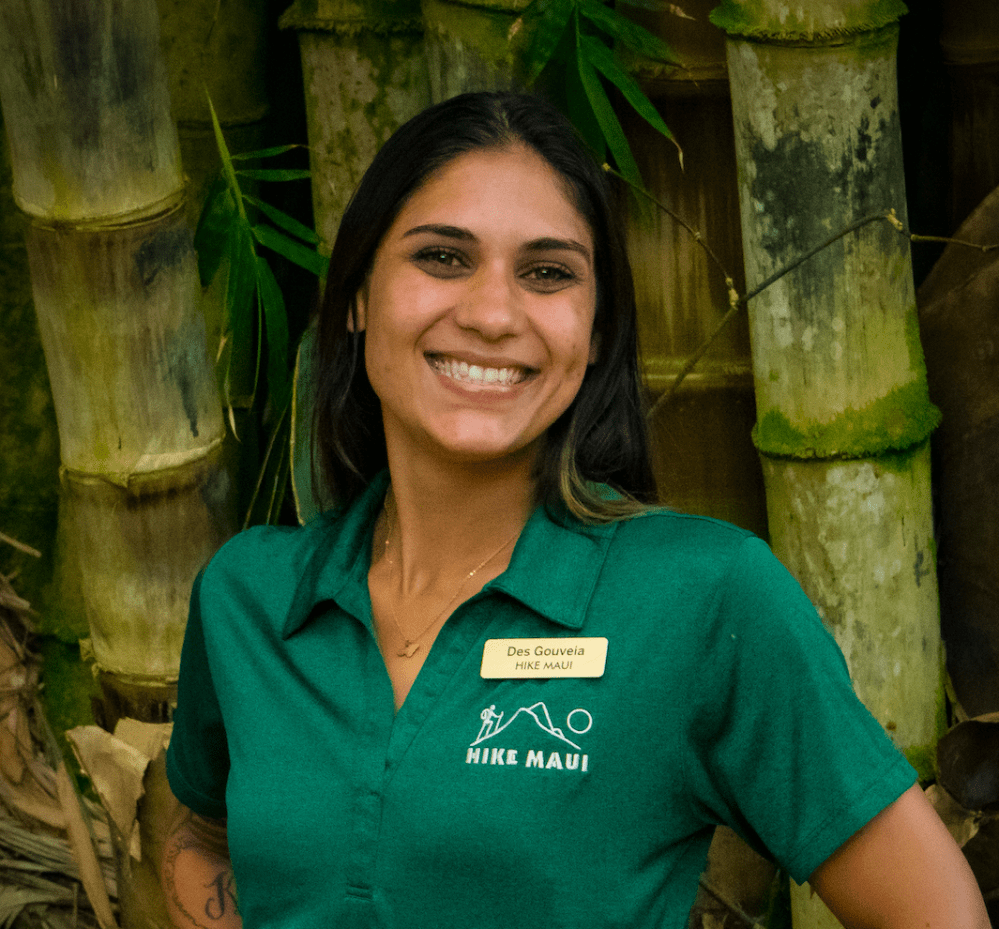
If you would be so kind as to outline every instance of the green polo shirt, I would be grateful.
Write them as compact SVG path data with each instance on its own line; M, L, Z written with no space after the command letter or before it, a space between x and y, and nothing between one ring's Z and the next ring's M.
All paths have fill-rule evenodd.
M389 929L542 929L608 927L683 929L715 824L725 822L803 881L833 850L913 783L915 774L853 694L844 661L802 592L761 541L740 529L708 519L659 511L598 528L556 521L541 507L530 517L506 571L457 609L441 631L403 707L394 713L392 688L374 638L367 581L373 524L387 487L382 476L345 512L321 517L302 528L256 528L238 535L217 554L195 585L181 668L180 696L168 758L170 784L181 801L204 816L225 817L246 927L385 927ZM487 639L606 638L606 666L601 678L483 678L480 664Z

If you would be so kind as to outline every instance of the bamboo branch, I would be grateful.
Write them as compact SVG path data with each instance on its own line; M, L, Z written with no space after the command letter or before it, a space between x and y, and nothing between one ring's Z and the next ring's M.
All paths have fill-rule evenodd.
M915 243L937 243L958 245L976 249L986 253L999 248L999 244L981 244L950 237L926 235L910 234L910 240Z
M743 296L738 294L732 277L720 259L701 234L682 217L649 193L642 187L631 182L605 162L602 167L605 172L613 175L629 185L635 192L648 200L682 226L705 251L708 257L724 276L729 298L729 308L716 327L708 337L688 359L668 389L664 391L648 411L648 418L652 418L661 407L673 399L687 376L742 307L777 281L814 256L840 239L870 223L882 220L887 221L900 232L905 231L893 208L867 216L852 223L800 255L788 265L771 275L755 288Z
M735 288L733 278L717 255L704 239L701 233L676 212L606 163L601 168L630 186L633 191L650 202L680 225L704 250L709 259L723 275L728 290L729 308L710 335L686 361L668 389L664 391L650 408L647 415L650 420L662 406L670 402L676 395L682 383L742 307L777 281L838 240L872 222L886 221L901 234L906 234L911 242L953 244L977 249L985 253L999 248L999 244L980 244L949 237L917 235L908 232L893 208L869 215L852 223L800 255L792 262L766 279L746 295L740 296Z
M25 544L18 541L2 532L0 532L0 540L20 551L38 558L42 557L41 552Z
M664 392L652 406L648 413L650 419L661 406L673 399L685 378L709 349L716 338L743 306L792 271L838 240L872 222L887 221L897 229L901 226L895 215L894 208L867 216L852 223L801 254L787 265L768 277L756 287L743 296L732 299L734 290L730 288L730 307L716 328L687 361L668 390ZM726 277L727 282L731 282L731 277ZM699 234L696 241L701 241Z

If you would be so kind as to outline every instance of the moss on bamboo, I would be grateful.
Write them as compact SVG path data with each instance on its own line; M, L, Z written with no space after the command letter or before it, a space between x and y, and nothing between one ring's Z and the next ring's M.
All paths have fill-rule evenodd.
M511 42L510 30L519 14L528 6L527 0L492 0L492 2L456 3L443 0L425 0L423 5L425 28L452 41L457 40L464 48L473 50L486 63L497 69L507 70L519 63L525 41L524 30Z
M829 422L796 425L784 414L776 410L768 410L753 429L753 441L760 452L771 457L805 459L866 458L909 449L925 441L940 422L941 412L930 402L925 381L920 379L897 388L860 410L849 408Z
M364 32L373 32L380 35L391 35L421 33L423 29L419 0L297 0L283 14L279 21L279 27L300 30L327 32L352 38Z
M768 0L721 0L720 5L713 10L709 17L711 22L731 35L755 39L769 39L791 41L810 41L835 38L878 30L895 23L908 9L901 0L874 0L855 10L843 10L840 17L826 24L819 21L821 13L817 15L803 2L795 13L786 5L777 10Z
M940 682L937 689L936 698L935 734L931 743L923 745L911 746L903 750L903 754L916 771L920 783L924 784L936 780L937 775L936 762L936 753L937 743L947 729L947 715L944 661L941 657L941 665Z
M935 744L931 746L918 746L905 749L903 753L911 766L916 770L918 779L922 784L936 779L935 761Z

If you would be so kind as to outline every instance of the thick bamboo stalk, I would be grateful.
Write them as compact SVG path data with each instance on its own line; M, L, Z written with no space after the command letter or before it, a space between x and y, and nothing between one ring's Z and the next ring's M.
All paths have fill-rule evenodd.
M170 115L155 3L102 0L67 5L35 0L9 0L0 9L0 33L5 50L0 65L0 93L14 157L14 187L20 207L31 217L28 242L34 296L59 425L66 498L71 505L65 536L75 542L82 569L83 598L100 667L108 675L153 684L159 714L163 686L176 677L188 595L196 571L233 527L227 504L229 491L216 454L223 430L218 393L207 352L194 256L182 211L184 191L175 126Z
M246 152L263 148L264 125L269 111L267 78L269 12L267 0L159 0L161 43L167 70L171 111L178 128L180 151L188 188L188 211L192 222L196 222L210 181L219 169L219 154L207 102L210 96L232 152Z
M298 31L302 60L316 229L327 253L332 247L341 216L358 182L379 148L402 123L426 107L430 101L419 0L384 0L362 3L351 0L297 0L281 19L281 26Z
M942 702L941 662L927 439L939 416L929 401L917 324L908 241L881 219L832 244L750 302L750 317L757 402L756 442L764 463L773 548L808 591L846 654L857 692L922 774L929 775ZM747 286L753 288L802 253L865 216L894 210L904 225L905 207L894 65L900 4L839 0L793 5L769 0L729 1L713 15L729 32L728 59L733 98ZM806 886L794 893L796 927L838 925Z
M72 510L71 531L80 551L86 553L84 597L90 625L92 648L100 669L126 679L176 681L191 584L196 574L232 530L231 491L225 471L220 467L220 439L199 456L175 467L134 475L124 484L112 483L102 477L63 470L63 484Z
M199 308L200 291L190 233L179 199L172 211L144 222L115 227L44 226L36 222L29 227L28 244L35 304L59 419L62 463L74 471L104 475L111 480L126 480L131 473L154 471L200 455L222 436L223 426L215 381L205 355L205 323Z
M507 90L523 85L523 78L519 54L521 46L511 40L511 30L517 18L529 4L529 0L421 0L426 31L427 58L432 96L435 103L466 91L485 90Z
M0 5L0 89L13 162L15 199L24 212L56 222L147 215L174 201L181 185L180 164L175 127L171 118L164 69L158 45L157 11L154 4L106 0L90 3L60 4L10 0Z

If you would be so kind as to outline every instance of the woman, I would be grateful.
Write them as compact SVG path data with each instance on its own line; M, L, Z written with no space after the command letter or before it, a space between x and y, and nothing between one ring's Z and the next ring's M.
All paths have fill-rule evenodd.
M343 505L301 529L257 528L223 547L195 585L167 772L184 809L164 856L164 884L176 925L238 925L230 850L247 926L514 927L684 927L714 824L724 821L815 887L848 926L986 927L983 905L963 858L913 783L915 775L853 695L843 661L804 596L760 541L733 526L644 507L652 492L637 371L634 298L621 234L602 178L560 116L533 97L475 94L434 106L397 132L370 167L340 226L321 312L317 434L324 480Z

